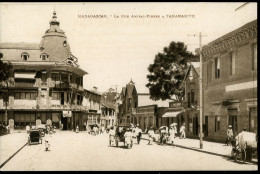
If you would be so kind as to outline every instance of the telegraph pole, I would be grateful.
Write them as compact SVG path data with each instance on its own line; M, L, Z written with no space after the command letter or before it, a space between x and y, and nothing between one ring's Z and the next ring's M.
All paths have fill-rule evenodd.
M200 31L199 36L199 48L200 62L200 66L199 83L199 87L200 95L199 93L200 99L200 104L199 108L200 112L200 134L199 132L200 138L200 149L203 149L203 139L202 135L203 131L203 108L204 110L203 105L203 82L202 84L203 76L202 78L203 74L203 70L202 57L202 37L207 35L202 35ZM192 36L196 36L198 35L194 35ZM190 36L189 34L188 36Z
M199 42L200 52L199 50L200 58L200 70L199 81L200 91L199 89L200 93L200 149L203 149L202 130L203 126L202 122L203 116L203 96L202 91L203 93L202 86L203 88L202 83L202 78L203 72L202 74L203 69L202 60L202 35L200 31L199 36Z
M117 111L117 86L120 86L118 85L111 85L116 87L116 101L115 114L115 118L116 118L115 122L118 126L119 122L118 124Z

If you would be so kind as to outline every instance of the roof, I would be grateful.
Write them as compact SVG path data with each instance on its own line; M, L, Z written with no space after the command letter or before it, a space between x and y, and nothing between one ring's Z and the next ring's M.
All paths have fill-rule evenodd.
M155 101L151 99L150 98L150 94L138 94L138 107L152 105L157 105L159 107L169 107L169 102L173 101L171 100L167 100L169 99L162 101L164 100L159 100Z
M200 70L200 62L191 62L191 64L199 76Z
M124 97L125 95L126 87L123 87L121 93Z
M126 93L128 97L128 98L132 98L132 96L135 86L134 84L127 84L126 87Z
M115 104L117 103L115 103L110 102L106 100L105 99L102 95L101 100L101 104L106 107L109 108L116 110L114 109L116 109L116 105Z
M193 67L193 68L199 76L200 70L200 62L190 62L190 65L186 72L186 74L184 78L185 81L189 73L191 68Z
M16 49L31 50L38 50L40 49L39 44L40 43L31 43L19 42L13 43L15 42L3 42L5 43L0 43L0 49Z

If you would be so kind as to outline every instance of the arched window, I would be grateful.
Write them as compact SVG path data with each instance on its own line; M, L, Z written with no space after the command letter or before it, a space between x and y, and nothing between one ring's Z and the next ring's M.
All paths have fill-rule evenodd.
M27 61L29 57L29 54L24 52L24 53L21 54L21 58L25 61Z
M40 55L40 57L42 60L46 60L49 56L46 54L44 53Z

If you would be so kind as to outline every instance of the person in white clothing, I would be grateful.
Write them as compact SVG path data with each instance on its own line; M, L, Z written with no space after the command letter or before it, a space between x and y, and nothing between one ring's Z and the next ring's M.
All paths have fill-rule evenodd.
M148 145L152 145L153 144L154 132L153 128L152 126L148 132L149 140Z
M186 138L185 129L185 124L184 122L180 129L180 134L181 132L180 138L184 138L185 139Z
M141 137L142 133L142 131L139 127L139 125L138 123L135 130L135 134L137 138L137 142L139 145Z
M172 126L171 125L169 132L170 135L169 140L172 145L174 142L176 131L174 127Z

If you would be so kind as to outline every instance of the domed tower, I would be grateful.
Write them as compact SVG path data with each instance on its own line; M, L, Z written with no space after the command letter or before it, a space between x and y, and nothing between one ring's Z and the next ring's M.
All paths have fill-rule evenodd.
M40 45L41 56L44 55L47 57L46 60L51 61L62 61L70 57L71 52L70 51L70 47L68 43L67 38L64 33L65 33L62 29L61 31L59 24L60 24L59 21L55 20L57 19L56 13L54 10L52 19L50 22L50 29L47 30L42 38Z

